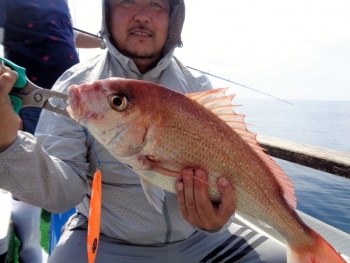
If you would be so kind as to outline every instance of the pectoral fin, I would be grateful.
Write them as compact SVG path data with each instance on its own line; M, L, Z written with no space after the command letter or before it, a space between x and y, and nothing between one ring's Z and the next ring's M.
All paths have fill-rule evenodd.
M164 190L152 184L146 180L140 177L142 187L149 203L155 207L158 212L162 213L162 208L164 200L165 195Z

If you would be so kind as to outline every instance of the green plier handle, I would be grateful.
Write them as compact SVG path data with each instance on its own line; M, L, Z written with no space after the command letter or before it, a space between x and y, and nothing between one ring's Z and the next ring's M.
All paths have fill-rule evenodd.
M66 106L68 99L68 94L54 91L48 89L44 89L36 85L27 79L26 73L26 69L17 65L9 60L0 57L0 61L3 61L15 71L18 73L18 78L15 83L13 89L10 91L9 96L12 102L14 111L18 114L21 108L26 107L33 107L40 108L51 111L58 114L69 117L69 115L66 110ZM49 99L53 98L52 99L56 98L62 101L56 105L51 104Z
M4 58L0 57L0 61L4 61L7 64L15 71L18 73L18 78L14 85L14 87L19 88L24 88L28 83L28 81L26 75L26 69L17 65L14 63ZM13 105L14 111L18 114L23 105L22 99L13 95L9 95Z

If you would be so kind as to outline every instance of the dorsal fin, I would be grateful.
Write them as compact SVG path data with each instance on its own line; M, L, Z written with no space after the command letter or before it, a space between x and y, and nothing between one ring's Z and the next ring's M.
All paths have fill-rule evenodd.
M203 92L194 93L184 94L188 97L192 99L197 101L198 103L203 104L216 98L224 96L228 88L217 88L219 89L214 89Z
M230 105L228 106L218 107L210 110L217 115L225 115L232 114L233 108L241 106L242 105Z
M265 163L273 175L279 185L280 185L284 199L294 208L296 208L296 199L293 184L290 179L271 157L265 153L263 148L260 147L256 139L257 134L250 132L246 127L244 120L245 115L240 114L236 114L233 110L234 107L241 106L239 105L233 105L232 100L235 95L225 95L228 88L221 88L202 92L186 94L187 97L201 104L215 114L229 125L251 148Z
M214 99L203 104L203 106L204 106L209 109L215 109L222 106L223 105L227 105L231 104L232 101L235 95L228 95L230 96L225 96Z

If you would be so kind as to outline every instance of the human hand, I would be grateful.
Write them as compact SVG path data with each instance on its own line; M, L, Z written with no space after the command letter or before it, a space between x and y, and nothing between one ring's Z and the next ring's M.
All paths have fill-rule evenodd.
M16 114L13 109L12 103L8 95L17 79L18 75L15 71L13 71L7 67L0 65L0 117L1 115L0 122L0 152L6 151L5 150L10 147L17 137L17 132L20 126L20 122L19 118Z
M235 193L233 187L223 178L219 178L217 185L221 192L226 193L221 195L221 202L217 205L210 200L207 192L208 186L202 182L185 175L182 181L181 180L176 183L176 187L180 209L183 218L192 225L206 230L210 230L221 227L226 224L235 211L236 207ZM198 177L204 180L208 180L206 174L203 170L196 170L188 169L183 171L183 173Z

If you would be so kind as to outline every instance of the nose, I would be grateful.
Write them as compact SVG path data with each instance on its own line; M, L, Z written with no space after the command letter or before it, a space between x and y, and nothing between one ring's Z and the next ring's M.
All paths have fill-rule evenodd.
M146 7L142 6L140 6L136 11L134 16L134 20L136 21L146 23L144 22L149 22L151 18L150 19L150 14Z

